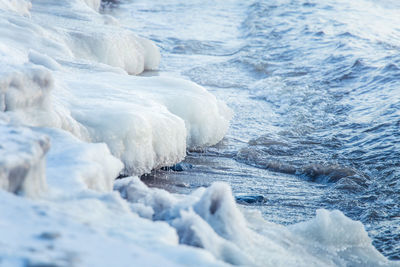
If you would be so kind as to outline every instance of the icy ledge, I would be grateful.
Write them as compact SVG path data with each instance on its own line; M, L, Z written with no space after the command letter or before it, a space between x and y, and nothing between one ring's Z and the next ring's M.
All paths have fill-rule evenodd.
M139 77L131 75L158 68L160 57L159 50L152 41L137 36L132 32L124 28L112 17L96 12L101 1L74 0L70 1L62 0L56 2L47 0L30 2L24 1L29 17L19 11L17 2L0 0L0 57L2 64L0 71L0 108L12 123L38 127L47 127L58 128L71 133L82 141L96 143L105 143L113 155L124 162L123 175L140 175L161 167L177 163L185 157L187 148L210 146L217 143L223 138L228 128L232 113L226 105L200 86L185 80L167 77Z
M164 221L177 230L180 243L205 249L211 253L217 258L233 265L248 266L398 266L394 262L390 262L374 248L368 235L361 223L348 218L339 211L317 210L316 219L286 227L265 221L258 211L244 211L245 217L236 204L230 188L227 184L219 182L214 183L208 188L200 188L188 196L172 195L163 190L149 188L136 177L132 177L115 181L115 188L126 199L131 203L131 210L143 217L158 221Z
M173 195L163 190L147 188L136 176L118 180L115 187L119 192L100 193L88 190L77 191L72 195L60 193L54 193L43 199L34 201L0 190L0 208L2 216L0 222L0 262L6 266L204 266L227 266L232 264L243 266L400 266L394 262L390 262L373 247L370 240L361 223L351 220L338 211L317 210L316 219L287 227L265 221L258 212L245 212L245 217L235 203L229 185L217 182L208 188L201 188L188 195Z
M0 188L8 191L33 197L37 196L47 188L45 172L45 154L49 148L49 138L44 135L36 133L25 127L16 127L5 125L0 122Z

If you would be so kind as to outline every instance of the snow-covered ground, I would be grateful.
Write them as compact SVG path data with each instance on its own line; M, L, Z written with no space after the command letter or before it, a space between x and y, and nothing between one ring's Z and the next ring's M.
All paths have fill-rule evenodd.
M216 183L209 188L200 188L190 195L174 195L162 190L149 188L136 177L157 168L179 162L185 157L186 149L213 145L220 141L227 131L232 113L226 105L200 86L188 81L160 76L145 77L133 76L147 70L156 70L160 60L159 50L151 41L137 36L122 25L113 17L99 13L100 1L78 0L0 0L0 189L0 226L0 266L7 266L151 266L223 266L229 264L241 265L316 266L368 266L391 265L373 246L361 223L353 221L337 211L319 210L314 220L287 227L267 222L258 213L238 210L229 186L223 183ZM121 173L130 177L114 181Z

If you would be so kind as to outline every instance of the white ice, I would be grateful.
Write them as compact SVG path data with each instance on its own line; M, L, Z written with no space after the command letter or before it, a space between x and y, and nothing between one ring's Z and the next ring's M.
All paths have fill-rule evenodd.
M130 75L157 68L160 56L158 49L151 41L140 37L116 24L109 24L109 15L103 16L87 6L87 1L48 1L42 0L33 2L30 19L17 13L1 11L4 16L0 17L0 57L4 62L4 67L0 71L0 107L9 117L12 122L33 126L56 127L70 132L80 139L89 142L105 142L114 156L122 160L125 165L123 173L139 175L160 167L182 161L188 148L212 145L221 140L226 133L232 114L225 104L217 99L203 88L191 82L167 77L137 77Z
M10 126L3 123L0 119L0 189L31 197L37 197L47 189L45 171L45 154L49 148L49 138L45 135L36 133L26 127Z
M136 177L131 177L116 181L115 187L125 199L132 203L131 209L146 218L151 218L156 221L162 220L167 222L176 229L181 243L197 247L203 248L213 254L216 258L235 265L260 266L396 266L390 262L375 249L362 224L348 218L339 211L317 210L316 219L286 227L265 221L258 212L245 212L246 218L236 205L229 185L222 183L215 183L206 189L200 188L188 196L172 195L163 190L149 188ZM142 213L147 208L147 212Z

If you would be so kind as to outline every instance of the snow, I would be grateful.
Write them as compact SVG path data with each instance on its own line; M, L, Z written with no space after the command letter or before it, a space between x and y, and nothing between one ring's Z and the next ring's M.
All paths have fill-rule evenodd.
M46 170L47 178L47 182L54 194L71 195L90 189L101 192L111 192L113 188L113 184L115 179L119 174L123 167L122 161L112 156L106 144L102 143L87 143L78 139L71 134L58 129L46 128L36 128L35 131L45 134L51 138L52 144L47 155L47 165Z
M149 188L136 177L130 177L115 181L115 188L126 199L131 203L131 210L146 218L156 221L165 221L175 228L178 235L180 243L205 249L214 255L218 259L234 265L267 266L343 266L347 265L356 266L388 266L392 265L373 246L362 224L348 218L339 211L318 210L315 219L288 227L266 222L258 212L247 212L246 217L235 203L230 187L226 183L216 182L208 188L200 188L188 196L174 195L160 189Z
M0 10L3 10L15 12L21 15L29 17L30 16L30 12L29 11L32 6L31 2L26 0L1 0L0 3Z
M149 188L136 176L115 180L120 174L139 175L180 162L186 156L186 150L216 144L224 137L233 114L225 104L199 85L180 79L155 75L151 77L133 76L147 70L156 70L160 60L160 51L153 42L136 35L110 15L99 14L100 0L37 0L33 1L13 0L0 0L0 189L0 255L0 265L11 266L218 266L234 265L321 266L346 265L358 266L391 264L373 246L362 225L351 220L338 211L318 211L315 219L289 227L273 224L262 219L260 214L240 210L236 204L230 187L223 183L215 183L208 188L199 188L189 195L175 195L159 189Z
M28 128L6 125L0 122L0 188L11 192L33 197L39 196L42 192L46 190L45 169L45 154L49 147L49 140L47 136L35 133Z
M165 223L161 222L155 223L151 221L139 218L135 213L130 212L128 204L115 193L102 194L86 192L72 197L57 198L50 201L32 201L0 190L0 209L2 213L0 221L0 234L2 238L0 245L0 254L1 264L9 264L9 266L45 266L49 265L66 266L186 266L192 262L199 266L224 266L225 264L216 260L206 251L178 244L178 239L174 230Z
M96 11L99 11L101 4L101 0L83 0L89 7Z
M113 73L104 73L98 78L94 74L82 71L69 80L66 89L73 97L68 96L67 102L72 113L72 117L87 129L90 141L107 143L112 153L121 159L125 165L125 173L138 175L148 172L153 169L172 165L182 160L186 153L186 148L201 147L214 144L222 139L228 127L231 114L227 107L204 89L190 82L168 77L145 77L123 76ZM115 81L112 85L109 81ZM99 106L103 107L100 111Z
M330 212L326 210L321 209L316 211L316 217L312 220L294 225L290 227L291 231L303 237L305 241L311 249L318 253L322 248L332 253L333 257L332 261L337 265L347 265L350 258L354 265L363 266L379 266L385 264L385 258L372 246L371 241L361 222L351 220L338 210ZM315 247L316 242L321 247Z
M203 88L193 83L179 79L164 77L138 77L126 74L137 74L146 69L153 70L157 68L160 58L159 50L152 41L139 37L115 23L104 23L110 20L110 15L102 15L92 10L83 1L58 1L56 5L53 1L34 1L31 11L31 18L21 17L7 12L0 20L0 45L0 56L7 63L0 73L0 101L0 106L14 123L20 123L31 126L54 127L70 132L83 141L106 143L113 155L122 160L125 165L123 173L130 175L140 175L161 167L171 165L180 161L184 158L187 148L201 147L215 144L221 140L227 131L232 114L228 107ZM16 59L10 62L10 54Z

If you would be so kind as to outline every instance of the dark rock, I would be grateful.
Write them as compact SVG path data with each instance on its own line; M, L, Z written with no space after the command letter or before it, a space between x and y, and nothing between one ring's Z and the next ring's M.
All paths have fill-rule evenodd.
M160 169L165 170L169 171L170 170L180 172L188 170L193 168L193 165L189 163L181 162L169 167L164 167Z
M357 173L352 168L336 165L335 165L312 164L305 167L300 171L312 180L310 181L325 182L329 182L331 183L336 182L345 177L347 177L355 175Z
M181 182L183 183L179 183L175 184L175 186L185 188L189 188L190 187L189 183L187 183Z
M236 202L242 204L262 204L266 202L267 200L264 196L260 195L244 195L242 196L235 196Z

